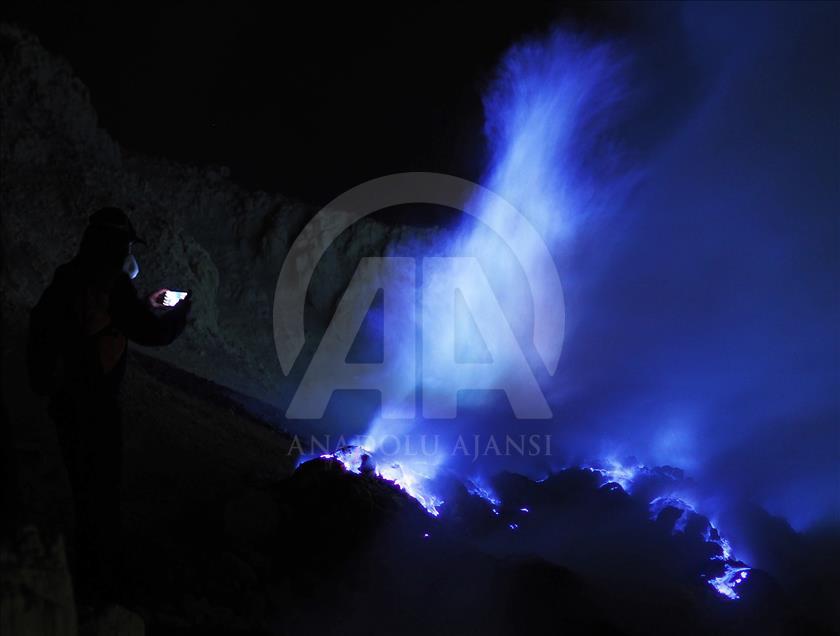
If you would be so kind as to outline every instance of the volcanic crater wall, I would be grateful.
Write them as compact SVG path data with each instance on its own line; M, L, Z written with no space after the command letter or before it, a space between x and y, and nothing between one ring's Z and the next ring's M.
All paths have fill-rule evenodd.
M270 402L279 402L283 378L275 353L272 332L272 306L276 279L292 241L316 210L278 194L248 191L235 184L224 167L198 167L135 154L124 148L100 127L88 91L68 62L48 52L34 35L12 24L0 24L0 159L3 215L0 223L3 355L7 370L18 366L28 313L49 281L55 268L73 257L90 213L101 206L116 205L127 210L139 234L148 240L149 247L136 250L142 271L136 283L143 293L164 287L193 290L195 299L190 326L174 345L148 352L192 372ZM325 257L307 301L307 312L328 316L361 256L381 253L390 242L412 239L412 230L366 219L342 234Z

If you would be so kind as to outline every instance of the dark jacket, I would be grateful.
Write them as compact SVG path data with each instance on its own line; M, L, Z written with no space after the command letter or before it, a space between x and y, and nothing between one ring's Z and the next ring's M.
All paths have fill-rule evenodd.
M57 269L53 280L31 313L28 346L28 367L31 386L37 393L57 397L58 393L77 397L95 394L116 396L124 372L127 340L149 346L169 344L183 331L187 312L176 307L159 313L139 296L130 278L122 272L109 293L97 291L81 260L77 258Z

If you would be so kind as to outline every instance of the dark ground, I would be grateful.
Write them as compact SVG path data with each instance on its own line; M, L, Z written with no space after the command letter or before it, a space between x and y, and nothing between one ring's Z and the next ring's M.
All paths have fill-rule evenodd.
M707 520L697 515L680 533L673 530L679 511L666 509L651 521L644 498L627 496L617 485L602 486L600 477L588 470L567 470L538 483L514 474L499 474L493 485L504 502L495 516L488 502L468 493L457 479L441 486L449 492L440 518L434 518L396 486L379 478L350 474L335 460L311 460L292 473L297 458L289 452L289 437L263 418L272 408L135 352L127 381L124 507L126 568L118 599L144 620L148 634L298 634L427 633L462 634L558 633L832 634L826 596L837 575L815 538L796 537L786 542L787 559L802 559L797 578L780 579L755 569L736 603L719 597L703 579L718 574L723 563L709 560L720 548L703 540ZM53 435L47 426L18 444L19 518L37 526L49 545L72 517L62 471L55 461ZM38 588L24 592L37 598Z

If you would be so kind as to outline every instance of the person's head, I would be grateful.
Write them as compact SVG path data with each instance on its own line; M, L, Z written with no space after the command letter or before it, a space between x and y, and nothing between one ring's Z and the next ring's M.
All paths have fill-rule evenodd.
M105 282L112 283L122 270L133 279L140 270L131 252L132 245L136 243L145 243L137 235L124 211L115 207L107 207L99 210L91 215L79 249L79 257L88 268Z

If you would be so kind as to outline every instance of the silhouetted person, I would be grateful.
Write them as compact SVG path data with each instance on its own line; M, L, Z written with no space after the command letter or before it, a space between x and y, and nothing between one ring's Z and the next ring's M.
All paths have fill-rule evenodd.
M163 309L163 289L146 299L140 299L132 281L140 269L132 254L132 245L140 241L124 212L117 208L103 208L91 216L76 257L56 270L54 278L31 313L28 352L30 382L37 393L50 396L49 412L54 422L73 491L76 521L71 557L80 595L112 591L121 558L120 482L122 461L122 430L118 394L126 363L127 339L143 345L167 345L182 332L191 304L189 296L170 309Z

